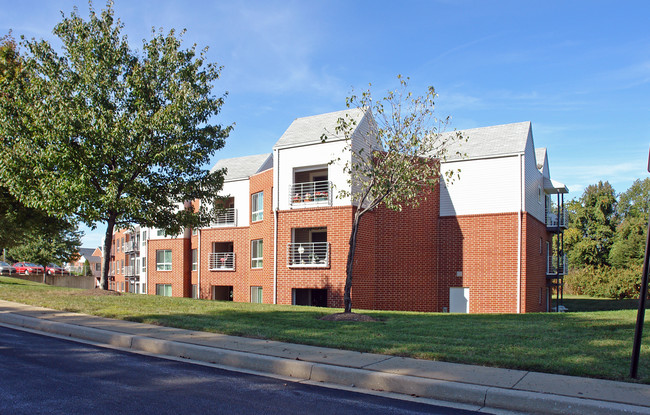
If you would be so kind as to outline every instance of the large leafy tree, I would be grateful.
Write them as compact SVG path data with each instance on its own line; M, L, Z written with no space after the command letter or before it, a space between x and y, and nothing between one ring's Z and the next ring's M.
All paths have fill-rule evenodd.
M0 247L9 249L8 254L11 259L41 263L69 261L78 250L80 243L80 234L75 223L67 218L54 217L39 209L30 208L21 203L6 187L0 185ZM0 38L0 82L11 82L19 76L22 66L16 42L10 34Z
M609 260L612 265L616 267L627 267L642 264L646 241L646 236L648 225L648 216L650 213L650 178L642 180L636 179L630 188L619 196L617 206L617 213L620 219L609 255Z
M428 87L424 95L416 97L408 88L408 79L398 75L400 87L380 99L374 101L370 89L346 99L347 108L359 108L372 114L373 121L361 136L364 143L353 143L352 136L359 137L356 123L352 117L339 118L336 134L343 134L347 141L344 152L351 155L343 166L352 190L340 190L338 197L350 197L356 207L353 218L346 269L346 280L344 288L344 311L350 314L354 258L358 240L358 233L362 218L365 214L382 205L391 210L400 211L405 207L417 207L432 191L439 182L441 175L440 162L446 158L449 146L453 141L462 139L460 133L442 134L450 119L436 119L434 100L437 95L433 87ZM450 170L448 174L451 179L455 172ZM325 142L329 136L325 134L322 138Z
M107 289L112 234L115 226L126 227L134 223L162 228L172 235L186 226L197 226L209 222L208 203L201 203L201 209L185 209L183 203L195 200L209 201L223 184L223 172L211 173L204 168L215 151L222 147L231 127L222 127L211 122L222 106L224 95L213 95L213 82L218 78L221 68L206 61L205 50L198 52L195 46L185 49L175 32L152 32L152 39L143 41L140 54L133 51L122 33L123 26L109 4L100 14L91 9L88 21L81 18L76 10L53 28L63 46L59 54L46 40L23 41L23 65L16 79L2 81L0 88L5 94L0 101L0 177L7 188L24 204L57 215L74 215L89 226L102 221L106 226L101 287Z
M571 214L570 226L565 235L565 248L568 253L570 263L575 267L590 266L604 266L609 265L609 257L613 242L616 228L618 222L616 212L616 196L613 187L607 182L601 182L597 184L588 186L577 203L573 203L569 206Z

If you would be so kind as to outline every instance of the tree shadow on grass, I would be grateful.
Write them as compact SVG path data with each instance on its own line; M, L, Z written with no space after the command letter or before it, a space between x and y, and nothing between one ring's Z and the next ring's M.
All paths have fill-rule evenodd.
M638 309L639 299L630 299L618 300L602 298L593 298L589 297L581 298L564 298L564 304L567 308L569 312L608 311Z

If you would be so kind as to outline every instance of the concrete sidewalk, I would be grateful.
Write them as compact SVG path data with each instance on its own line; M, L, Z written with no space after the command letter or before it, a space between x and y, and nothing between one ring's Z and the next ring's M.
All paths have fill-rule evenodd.
M496 368L430 361L301 345L170 328L58 311L0 300L0 323L137 351L196 360L250 371L294 378L299 381L321 382L369 390L390 392L470 405L475 410L498 409L531 414L650 414L650 385L637 384Z

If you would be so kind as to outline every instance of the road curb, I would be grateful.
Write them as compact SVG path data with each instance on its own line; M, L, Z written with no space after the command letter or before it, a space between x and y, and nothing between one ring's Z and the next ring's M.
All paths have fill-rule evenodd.
M36 318L8 312L0 312L0 323L68 337L81 339L111 346L154 354L195 360L218 365L293 378L300 380L328 383L377 391L381 391L478 406L534 414L571 415L579 414L612 415L650 414L650 408L611 402L569 397L553 394L526 391L405 375L325 364L218 348L117 332Z

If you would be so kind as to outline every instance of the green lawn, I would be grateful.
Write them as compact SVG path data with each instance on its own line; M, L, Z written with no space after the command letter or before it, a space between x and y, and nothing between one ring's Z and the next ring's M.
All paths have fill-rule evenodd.
M0 276L0 299L88 314L182 328L385 354L572 375L631 381L628 377L637 303L569 296L564 303L571 312L516 315L498 314L463 315L453 314L372 311L362 311L378 320L370 323L321 321L319 317L339 310L310 307L299 307L213 301L138 295L104 296L75 295L81 290L59 288ZM639 373L641 382L650 383L650 339L649 312L646 319Z

